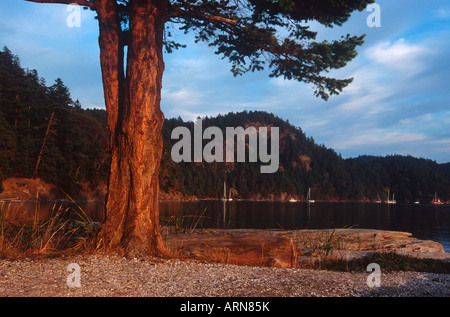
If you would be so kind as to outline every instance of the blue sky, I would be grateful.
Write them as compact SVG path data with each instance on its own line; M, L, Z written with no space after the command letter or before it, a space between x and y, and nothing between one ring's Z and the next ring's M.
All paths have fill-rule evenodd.
M326 102L313 96L313 88L301 83L268 77L268 71L247 74L240 77L233 77L228 63L213 53L212 49L203 44L194 44L191 36L175 31L178 40L189 46L165 57L166 70L163 81L162 109L168 118L181 116L184 120L192 120L198 116L223 114L231 111L260 110L271 112L299 127L318 143L334 149L345 158L366 154L375 155L401 154L432 159L440 163L450 161L450 2L446 0L421 1L417 0L376 0L381 9L381 28L369 28L366 21L371 12L356 12L344 26L327 29L315 23L310 24L312 29L319 31L318 39L334 39L349 33L353 35L367 34L365 44L358 49L359 55L343 69L334 71L331 75L341 78L354 77L354 82L338 96L333 96ZM22 66L34 69L51 85L59 76L69 88L73 99L79 99L84 107L104 107L99 61L98 28L93 12L82 10L81 15L81 27L69 28L66 22L68 14L66 5L28 3L23 0L1 0L0 5L0 46L5 45L21 58Z

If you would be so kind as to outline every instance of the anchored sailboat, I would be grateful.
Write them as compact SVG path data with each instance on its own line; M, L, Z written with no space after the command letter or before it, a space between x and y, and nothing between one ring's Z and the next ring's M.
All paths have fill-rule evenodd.
M228 200L226 198L226 182L224 182L224 183L223 198L220 200L224 201Z
M438 197L437 198L437 194L436 192L431 203L435 205L442 205L443 203L443 201L442 203Z
M316 200L312 200L311 197L311 191L309 187L308 192L308 193L306 201L308 203L314 203L315 201Z
M224 189L223 194L224 192L223 196L224 195L222 199L220 200L225 201L232 201L231 194L231 188L229 192L229 196L227 199L226 195L227 191L226 184L226 182L224 182Z
M375 203L381 203L382 202L380 197L378 193L377 195L377 201L376 199Z
M390 192L388 189L388 194L386 203L389 204L396 204L396 199L395 201L394 196L395 194L392 195L392 200L390 200Z

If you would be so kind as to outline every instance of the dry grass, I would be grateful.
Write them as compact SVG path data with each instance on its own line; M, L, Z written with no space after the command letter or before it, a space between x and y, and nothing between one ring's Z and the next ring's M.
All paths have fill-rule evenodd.
M300 248L310 250L315 253L322 257L326 258L332 255L335 251L340 250L346 250L346 243L343 238L343 237L336 234L336 229L331 230L327 230L319 231L310 236L295 236L294 239Z
M92 240L92 236L95 231L95 224L90 217L87 216L79 206L70 207L66 207L54 205L51 216L47 219L40 219L39 214L39 203L37 202L34 210L26 210L22 204L14 203L6 203L4 201L0 207L0 258L14 258L38 256L53 256L57 254L82 252L94 248Z
M202 227L202 221L204 218L204 214L206 211L207 207L205 207L200 215L197 214L197 212L193 215L176 216L172 215L171 217L167 217L160 219L163 226L168 228L171 232L176 233L193 233L198 227Z

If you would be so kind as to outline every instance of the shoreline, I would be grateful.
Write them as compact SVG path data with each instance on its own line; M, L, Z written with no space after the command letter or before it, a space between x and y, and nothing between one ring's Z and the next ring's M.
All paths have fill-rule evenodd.
M12 176L3 180L2 184L3 190L0 194L0 203L26 203L41 202L49 203L58 201L67 202L77 202L88 203L103 202L106 195L106 185L102 184L96 187L90 187L86 183L78 193L70 196L63 192L54 185L45 182L40 179L30 179ZM232 203L235 201L266 202L306 203L308 202L304 197L285 193L277 194L273 194L264 197L257 195L247 199L239 198L235 198L231 201L226 201ZM217 197L201 197L185 195L178 192L167 192L159 190L159 201L164 202L220 201L222 199ZM390 202L370 199L367 197L359 200L337 199L316 199L315 203L357 203L390 204ZM423 203L412 202L398 203L401 204L430 205L432 201ZM443 203L445 204L434 206L450 206L450 200Z
M313 205L317 203L356 203L367 204L390 205L405 205L446 207L450 206L450 203L445 203L437 205L430 203L396 203L394 204L386 202L382 202L362 200L361 201L353 200L315 200L314 204L304 200L300 200L292 201L280 199L235 199L224 201L225 203L242 202L277 202L293 204L300 203L309 204ZM29 199L7 198L0 198L0 204L5 203L58 203L104 203L103 199L95 200L81 200L59 199L44 200L40 199ZM158 202L188 202L211 201L222 201L220 198L188 198L184 199L178 198L160 198Z
M381 267L381 287L371 287L367 282L371 272L322 270L300 267L270 267L262 265L242 265L238 263L221 263L198 257L128 259L124 257L98 252L92 254L66 255L12 259L0 259L0 296L7 297L166 297L330 297L450 297L450 274L443 274L406 271L389 271ZM450 262L450 254L439 251L438 244L416 239L408 233L389 231L353 229L343 229L334 234L348 237L340 244L349 250L335 250L334 257L348 259L356 257L363 257L377 250L393 250L401 252L408 246L419 252L405 252L409 255L434 258L437 253ZM326 229L313 231L297 230L290 231L276 230L265 230L226 229L209 231L197 231L184 235L171 235L170 240L173 243L179 240L185 247L189 245L183 238L199 237L214 253L214 244L207 237L233 237L241 246L246 244L245 237L267 238L295 240L300 261L309 261L317 259L321 252L308 250L301 243L300 236L314 237L315 234L323 234L329 237L330 231ZM75 288L66 281L74 271L68 267L74 264L79 268L80 286ZM195 254L195 248L188 251ZM219 250L224 245L216 245Z

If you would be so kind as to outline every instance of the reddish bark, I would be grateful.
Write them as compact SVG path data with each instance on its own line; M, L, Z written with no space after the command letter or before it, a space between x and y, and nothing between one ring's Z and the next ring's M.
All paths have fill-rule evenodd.
M161 5L150 1L133 1L130 7L130 25L128 45L126 78L123 73L123 45L120 38L120 29L116 14L115 1L101 0L97 10L99 15L100 33L101 62L105 97L108 116L108 126L110 133L111 163L107 197L103 223L97 239L106 247L123 249L128 256L137 257L149 255L161 255L165 253L159 229L159 216L158 203L160 162L163 144L161 131L164 117L160 109L162 78L164 67L162 50L163 44L164 11Z
M121 30L118 4L116 0L98 0L94 1L80 0L26 0L41 3L75 3L96 10L99 23L99 36L100 56L105 102L107 113L107 122L110 138L111 163L104 217L101 229L97 235L97 241L105 248L122 250L130 256L162 255L166 253L159 230L159 212L158 208L159 174L163 143L161 131L164 119L160 106L162 79L164 68L162 49L164 24L170 16L167 9L169 0L134 0L129 2L129 30L127 34ZM124 70L124 46L128 45L126 77Z

